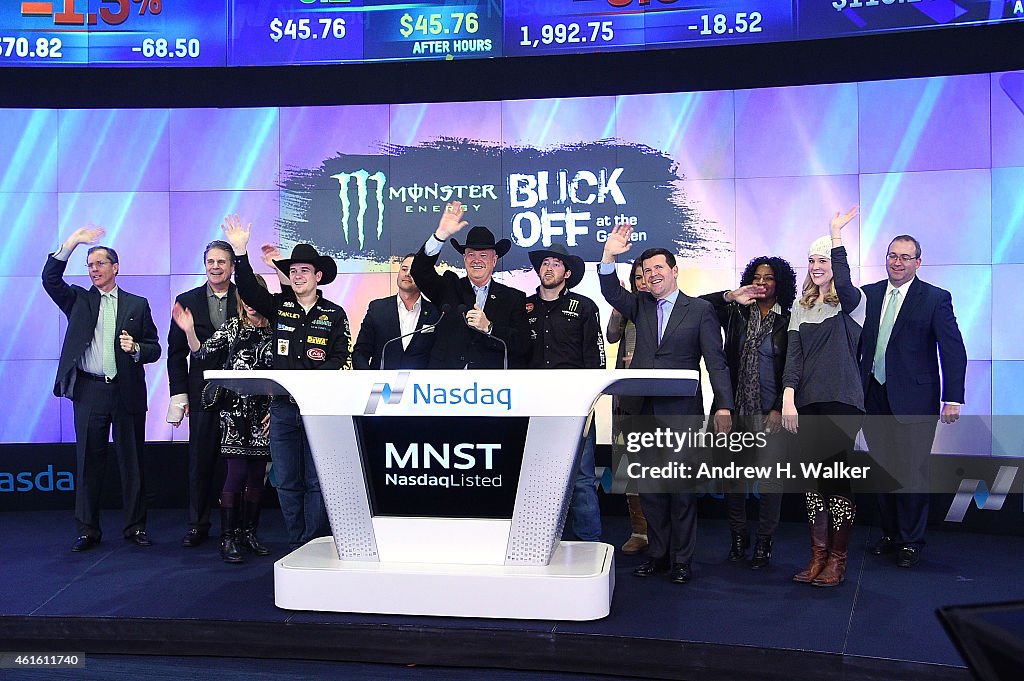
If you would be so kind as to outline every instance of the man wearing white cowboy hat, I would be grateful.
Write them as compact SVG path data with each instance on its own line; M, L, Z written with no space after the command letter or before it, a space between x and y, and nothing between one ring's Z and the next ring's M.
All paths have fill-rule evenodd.
M236 283L241 298L270 321L274 328L274 369L318 369L335 370L350 367L350 331L347 316L342 307L322 297L317 286L329 284L337 277L337 266L332 258L320 255L311 244L299 244L294 247L290 258L273 261L278 269L288 277L289 283L279 294L272 294L258 284L246 253L251 225L244 228L238 216L227 216L223 228L236 256ZM318 477L297 405L289 397L275 397L271 405L270 442L278 494L291 547L296 548L317 537L327 535L329 529Z
M569 254L561 244L555 244L548 248L529 252L529 258L540 279L540 284L535 294L527 298L525 310L530 328L532 347L527 366L536 369L597 369L605 367L604 345L598 308L592 300L570 290L582 281L585 268L583 258ZM594 454L596 443L595 430L593 426L585 437L577 471L570 510L572 531L582 541L601 541L601 524Z
M451 238L451 244L463 255L467 276L461 277L450 271L440 274L435 270L438 256L445 241L469 224L463 219L464 209L459 201L447 205L437 228L413 258L411 273L422 293L444 312L431 355L430 368L441 369L479 368L486 369L502 368L506 363L511 368L522 368L529 345L529 332L525 315L525 293L494 281L492 275L498 259L508 252L512 244L507 238L496 242L493 233L485 227L477 226L470 229L464 245Z

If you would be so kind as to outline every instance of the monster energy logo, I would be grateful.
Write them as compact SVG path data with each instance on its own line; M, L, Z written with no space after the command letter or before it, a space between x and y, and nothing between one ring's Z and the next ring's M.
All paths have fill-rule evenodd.
M354 181L358 203L358 209L356 213L356 229L359 249L363 249L365 236L364 227L365 216L368 205L368 182L374 179L377 208L377 222L376 235L379 240L383 230L384 202L384 186L387 179L381 170L371 174L365 170L360 169L349 173L338 173L330 176L338 181L340 186L339 195L342 212L341 224L346 243L350 243L350 228L351 206L349 195L349 186L350 180Z

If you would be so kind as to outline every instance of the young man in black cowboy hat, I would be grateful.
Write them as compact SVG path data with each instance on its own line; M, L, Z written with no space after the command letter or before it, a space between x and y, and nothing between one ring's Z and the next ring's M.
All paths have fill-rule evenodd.
M597 369L605 367L604 343L598 309L592 300L570 290L583 280L585 264L580 256L570 255L560 243L547 248L529 252L529 258L540 279L540 284L535 294L527 298L525 307L532 345L527 367L535 369ZM575 481L571 505L571 520L573 533L582 541L601 541L600 509L598 503L594 453L596 444L595 431L593 427L585 438Z
M439 274L436 269L438 255L445 241L469 224L463 218L464 210L459 201L447 205L436 230L414 257L411 272L422 293L445 312L431 354L430 368L443 369L479 368L484 369L502 368L506 363L511 368L522 368L529 345L529 332L525 315L525 293L493 281L492 275L498 259L510 250L511 244L507 238L496 242L493 233L485 227L478 226L471 228L464 245L451 238L452 245L463 255L467 276L459 277L452 271Z
M320 255L311 244L299 244L294 247L290 258L274 261L279 270L287 275L290 287L283 287L280 294L271 294L257 283L246 253L251 225L244 228L238 216L228 216L223 226L226 237L232 246L236 259L236 283L242 300L270 320L275 329L274 369L323 369L334 370L350 367L350 330L347 316L342 307L321 297L317 287L333 282L338 268L332 258ZM297 548L314 538L328 534L329 529L318 477L297 405L288 397L275 397L271 405L270 441L279 498L291 547Z

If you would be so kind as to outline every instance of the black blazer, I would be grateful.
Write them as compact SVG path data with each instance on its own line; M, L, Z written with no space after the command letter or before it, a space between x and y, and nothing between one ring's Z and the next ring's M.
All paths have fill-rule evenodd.
M398 294L370 301L353 350L353 369L380 369L383 346L389 341L402 335L397 307ZM428 369L431 354L437 331L412 334L407 349L403 347L403 341L396 340L388 345L384 365L385 369ZM437 309L432 303L421 296L421 308L416 328L420 329L425 325L436 323L439 316Z
M167 366L170 396L187 393L191 411L201 409L201 393L204 382L203 372L208 369L221 369L226 357L225 353L214 353L201 359L190 356L186 335L172 320L169 329L167 341L168 345ZM217 329L213 324L210 318L207 300L207 283L176 296L176 302L192 312L197 336L201 343L211 337ZM232 282L228 287L226 320L237 315L236 289Z
M441 275L436 272L437 255L427 256L422 246L412 262L411 274L421 292L439 308L449 305L450 309L440 324L431 354L430 368L441 369L481 368L486 369L501 369L503 364L504 351L499 341L468 326L459 308L473 309L476 299L468 278L459 276L454 272L448 271ZM492 279L484 312L493 325L492 334L503 340L507 346L509 368L524 368L530 345L528 324L525 311L526 296L523 292L501 284Z
M724 298L725 291L699 296L713 305L725 335L724 347L735 397L739 376L742 349L746 338L746 330L750 313L756 308L756 304L745 306L735 303L727 303ZM772 409L782 412L783 378L788 342L788 330L790 314L784 311L776 316L771 334L772 356L777 394Z
M659 368L699 370L699 362L703 356L713 390L716 408L734 409L733 392L722 343L722 332L713 306L705 300L690 297L680 291L660 344L658 343L657 300L648 292L633 293L622 287L616 273L599 275L602 294L609 303L636 326L636 343L630 368L644 369ZM647 399L646 413L670 415L703 415L703 400L699 386L695 397Z
M147 299L119 289L117 305L117 333L115 337L115 355L120 399L125 413L144 413L147 409L147 394L143 364L157 361L161 353L156 329ZM74 399L74 389L78 371L76 365L92 341L99 315L101 294L95 286L87 290L77 285L69 285L63 277L68 262L56 259L51 253L42 272L44 290L68 318L68 327L62 347L53 391L55 395ZM121 350L117 337L122 329L127 331L140 346L140 360L136 363L130 354Z
M940 413L940 363L941 367L941 401L963 403L965 398L966 350L952 307L951 294L945 290L915 278L909 286L886 348L886 392L893 414L905 421L933 418ZM866 392L870 378L881 318L881 310L887 286L887 279L861 287L866 296L866 314L859 351L862 380Z

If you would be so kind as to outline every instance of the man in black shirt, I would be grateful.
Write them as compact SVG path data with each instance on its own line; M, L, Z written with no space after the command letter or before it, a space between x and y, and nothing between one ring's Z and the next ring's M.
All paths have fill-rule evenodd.
M243 227L237 215L225 219L224 232L234 251L236 259L236 283L242 300L270 320L275 330L274 368L283 370L300 369L341 369L350 367L350 330L346 313L340 306L323 298L317 288L334 280L337 273L336 263L329 257L320 255L311 244L299 244L294 247L291 258L275 261L276 267L288 276L290 286L278 294L271 294L257 283L246 253L251 226ZM297 405L291 398L276 397L271 406L270 442L278 494L291 546L296 548L319 536L325 536L329 529L318 477Z
M562 244L554 244L550 248L531 251L529 257L541 281L535 294L527 298L525 309L530 330L531 346L528 367L538 369L596 369L605 367L604 343L598 309L591 299L570 291L583 279L585 264L581 257L568 254ZM585 438L576 476L571 507L571 521L574 534L583 541L599 541L601 537L601 521L597 495L594 451L596 443L595 430L592 426Z

